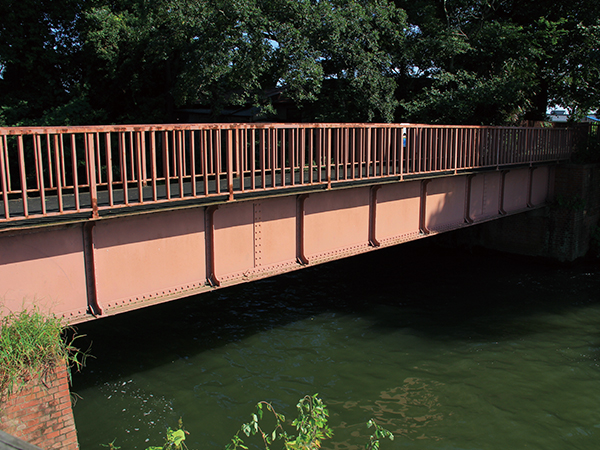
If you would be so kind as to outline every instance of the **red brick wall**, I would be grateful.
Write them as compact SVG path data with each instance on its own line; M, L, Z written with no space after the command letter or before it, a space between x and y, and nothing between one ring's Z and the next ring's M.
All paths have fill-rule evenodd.
M48 377L44 384L37 380L28 383L23 389L0 402L0 430L4 431L29 443L45 449L78 450L78 445L69 389L68 378L65 365L61 364Z

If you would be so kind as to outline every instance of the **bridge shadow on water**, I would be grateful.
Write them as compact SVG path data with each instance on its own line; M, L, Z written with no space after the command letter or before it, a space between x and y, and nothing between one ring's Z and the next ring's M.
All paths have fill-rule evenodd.
M538 323L535 318L540 315L558 315L599 303L600 274L598 261L583 261L568 265L476 249L456 249L441 247L436 236L271 278L228 288L79 325L77 333L87 335L76 342L82 349L91 344L91 357L82 373L74 376L73 391L170 363L175 359L187 358L267 330L322 314L352 314L369 319L374 333L388 333L402 328L426 339L491 342L508 337L517 338L542 331L566 332L559 321Z

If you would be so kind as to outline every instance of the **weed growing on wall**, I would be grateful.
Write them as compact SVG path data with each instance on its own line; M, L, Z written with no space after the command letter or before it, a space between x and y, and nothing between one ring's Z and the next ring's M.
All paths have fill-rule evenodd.
M12 393L17 391L30 380L38 379L43 382L59 363L66 362L68 368L74 367L78 370L85 364L86 352L82 352L73 345L77 335L73 332L69 334L73 337L65 338L66 333L60 319L53 315L46 315L35 308L30 310L24 310L18 313L11 313L0 318L0 399Z

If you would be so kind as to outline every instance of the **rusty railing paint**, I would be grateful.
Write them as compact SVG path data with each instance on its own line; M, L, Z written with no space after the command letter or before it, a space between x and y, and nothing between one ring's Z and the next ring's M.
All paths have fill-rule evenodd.
M103 211L126 207L216 197L234 201L236 194L314 186L328 188L355 180L403 180L410 176L484 169L501 170L515 165L557 162L570 158L575 129L460 126L437 126L406 124L278 124L202 124L0 128L0 222L82 213L90 213L90 218L99 217Z

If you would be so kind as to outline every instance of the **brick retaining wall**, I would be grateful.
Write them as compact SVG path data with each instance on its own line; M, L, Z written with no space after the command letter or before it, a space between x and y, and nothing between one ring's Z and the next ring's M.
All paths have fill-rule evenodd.
M78 450L78 444L71 402L67 371L65 364L59 364L43 383L38 380L33 380L22 389L0 402L0 430L43 449Z

